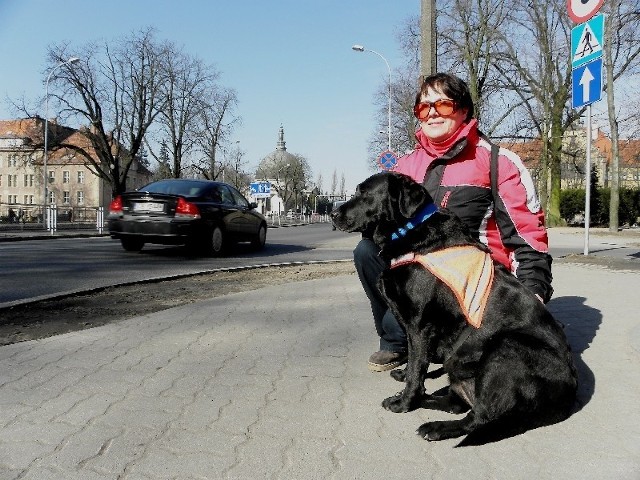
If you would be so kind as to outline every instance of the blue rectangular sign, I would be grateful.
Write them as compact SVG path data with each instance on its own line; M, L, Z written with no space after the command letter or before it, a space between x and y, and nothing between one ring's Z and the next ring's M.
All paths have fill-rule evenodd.
M576 109L600 100L602 96L602 57L596 60L574 69L572 73L572 108Z
M271 186L270 182L251 182L250 185L250 194L257 198L265 198L271 196Z

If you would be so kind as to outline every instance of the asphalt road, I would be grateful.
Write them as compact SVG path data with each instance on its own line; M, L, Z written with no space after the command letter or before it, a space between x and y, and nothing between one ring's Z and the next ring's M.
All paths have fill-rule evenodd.
M106 237L68 238L58 238L51 240L30 240L0 243L0 308L33 300L69 293L157 278L164 278L225 269L300 262L313 262L351 259L353 247L357 241L358 235L334 231L327 222L299 227L269 228L265 250L255 253L246 245L239 245L232 255L220 258L200 257L188 257L183 249L177 247L147 246L139 253L124 252L119 242Z
M139 253L128 253L122 249L119 242L106 237L70 238L57 238L49 241L33 240L0 243L0 308L59 295L148 280L182 276L219 270L303 262L302 263L352 259L352 251L359 238L359 234L348 234L333 230L327 222L309 225L269 229L266 248L260 252L254 252L244 245L239 245L232 255L221 258L194 258L186 255L183 249L175 247L147 246ZM555 262L570 261L606 264L614 268L640 269L640 231L629 231L612 235L604 230L592 230L589 235L588 256L584 255L585 237L584 230L575 228L549 228L550 250Z

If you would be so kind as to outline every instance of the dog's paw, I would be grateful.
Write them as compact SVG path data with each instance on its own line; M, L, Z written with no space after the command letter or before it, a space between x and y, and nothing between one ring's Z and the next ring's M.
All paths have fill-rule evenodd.
M386 398L382 403L383 408L392 412L397 413L404 413L410 411L411 409L408 402L406 402L404 397L401 392L394 396Z
M428 441L437 441L442 439L439 430L439 424L444 422L428 422L423 424L416 430L416 434Z
M406 376L406 370L404 369L395 369L390 372L390 376L394 379L399 382L405 382Z
M452 438L456 438L464 435L468 432L465 429L460 427L456 421L436 421L432 422L428 422L422 425L416 430L416 434L429 441L437 441Z

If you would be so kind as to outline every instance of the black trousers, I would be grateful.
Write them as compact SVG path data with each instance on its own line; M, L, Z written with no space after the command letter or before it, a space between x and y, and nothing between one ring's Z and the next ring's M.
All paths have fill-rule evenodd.
M406 333L386 304L378 289L377 284L378 279L383 270L389 266L378 254L380 249L371 239L363 238L354 249L354 264L364 290L370 302L376 330L380 338L380 350L399 352L407 352L407 346Z

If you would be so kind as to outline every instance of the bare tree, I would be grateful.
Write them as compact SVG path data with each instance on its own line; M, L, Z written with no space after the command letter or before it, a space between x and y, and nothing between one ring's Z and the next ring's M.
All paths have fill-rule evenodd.
M618 231L619 225L619 207L620 203L619 180L619 128L618 115L616 111L613 85L616 79L625 74L633 74L638 67L638 58L640 54L640 42L637 37L637 32L640 25L640 19L638 2L623 2L619 0L612 0L604 8L607 13L603 43L603 59L606 75L607 111L611 137L612 149L610 180L609 231Z
M319 173L316 182L316 187L318 195L323 193L323 177L322 173Z
M334 196L336 194L337 188L337 181L338 183L337 175L337 171L334 169L332 176L330 191L330 195Z
M485 130L489 135L515 107L511 105L500 109L490 108L485 99L500 89L497 71L491 67L497 54L499 29L504 27L507 6L505 0L478 0L474 2L459 0L447 0L438 3L437 15L439 62L439 70L454 72L468 81L478 120L481 116L492 122ZM415 133L418 125L413 114L413 107L420 80L420 16L408 18L397 35L405 60L403 67L395 69L392 81L392 143L399 154L412 150L416 144ZM369 143L371 169L378 169L377 159L384 146L382 136L376 132ZM374 102L379 107L377 129L382 130L383 108L386 108L386 89L381 87L376 94Z
M466 79L476 111L475 117L480 121L486 118L485 129L488 134L494 131L511 109L497 111L488 101L500 88L497 71L493 67L498 54L499 38L505 31L507 13L511 7L511 3L504 0L447 0L438 3L437 16L439 61L441 71L449 70Z
M517 0L517 5L512 5L508 20L511 26L508 35L502 35L503 54L496 66L500 72L505 85L520 97L538 137L542 140L542 173L540 185L541 199L547 199L545 210L548 224L552 226L562 224L560 212L561 160L564 133L579 117L579 113L568 108L571 92L571 64L567 60L570 42L570 27L565 2L558 0Z
M50 95L63 106L63 112L81 125L90 125L79 130L86 141L85 145L60 143L58 147L70 149L81 155L97 175L110 183L114 195L126 190L126 178L133 162L141 151L145 134L165 105L160 88L165 79L161 67L161 61L164 47L155 40L153 31L149 29L123 39L112 48L108 45L88 44L79 55L81 62L60 70L50 81L59 89ZM65 45L55 45L48 50L49 64L54 67L69 58L69 47Z
M249 185L251 178L250 174L245 171L247 163L244 159L245 152L239 147L239 142L236 142L232 148L227 152L228 159L225 159L224 176L225 181L233 185L241 191L245 190Z
M234 110L237 104L236 92L232 89L222 88L212 88L205 98L205 104L199 115L200 128L197 134L197 147L200 153L200 158L193 164L197 171L207 179L217 179L225 169L224 160L218 161L218 151L222 149L236 124L241 121L239 117L234 116Z
M167 44L164 50L163 67L165 81L162 85L162 94L164 98L164 107L161 111L157 122L159 127L156 135L168 144L172 160L171 165L171 177L178 178L182 177L183 161L194 148L198 137L198 120L202 118L205 107L204 100L208 97L207 92L216 88L214 83L218 76L217 72L213 69L204 65L202 61L192 57L179 50L172 44ZM155 159L153 143L147 138L147 145Z

